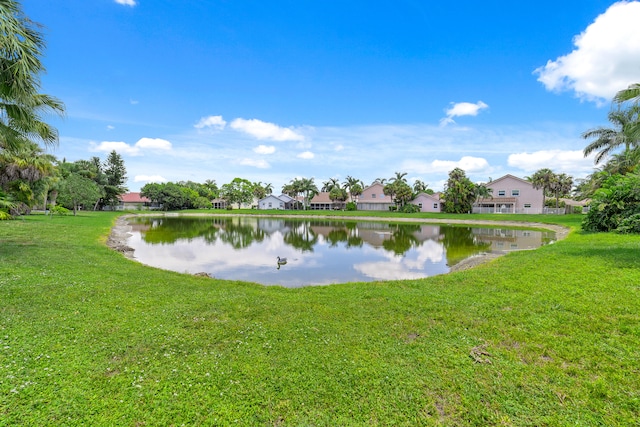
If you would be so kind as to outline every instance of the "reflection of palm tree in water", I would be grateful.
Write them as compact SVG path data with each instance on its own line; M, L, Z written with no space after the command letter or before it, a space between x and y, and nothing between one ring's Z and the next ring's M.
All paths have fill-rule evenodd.
M284 242L295 248L304 251L313 252L313 247L318 243L318 236L313 231L310 226L310 221L302 221L300 222L294 222L290 223L290 231L283 236Z
M402 255L411 249L412 247L419 246L419 241L414 234L420 230L420 226L411 224L394 225L393 227L391 238L383 241L382 244L383 248L397 255Z

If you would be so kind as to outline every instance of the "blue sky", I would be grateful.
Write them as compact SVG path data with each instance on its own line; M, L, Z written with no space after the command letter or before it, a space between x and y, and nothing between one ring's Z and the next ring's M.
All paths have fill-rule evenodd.
M43 91L64 101L67 111L65 119L49 118L60 131L60 145L50 153L70 161L106 156L114 148L124 159L132 192L149 182L214 179L220 186L236 177L272 184L276 192L294 177L313 177L318 185L332 177L341 180L350 175L369 184L375 179L393 177L395 172L406 172L410 182L420 178L436 191L442 190L450 170L460 166L475 183L510 173L524 178L544 166L580 178L594 171L593 159L581 156L586 142L579 135L588 129L605 124L613 93L640 80L640 2L587 0L508 2L500 0L443 2L411 0L381 1L223 0L22 0L26 15L43 25L47 46L44 62L47 72L42 78Z

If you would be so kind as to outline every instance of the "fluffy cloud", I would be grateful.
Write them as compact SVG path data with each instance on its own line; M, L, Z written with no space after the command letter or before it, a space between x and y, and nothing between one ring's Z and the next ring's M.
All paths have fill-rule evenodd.
M570 53L560 57L535 70L539 81L550 91L574 91L579 98L600 103L604 100L609 100L618 91L638 81L638 71L640 67L640 32L637 27L640 20L640 1L621 1L612 5L580 34L574 38L575 49Z
M167 179L159 175L136 175L134 178L134 182L155 183L162 183L167 182Z
M115 141L104 141L98 144L91 142L90 151L107 152L115 151L120 154L124 154L134 156L142 155L142 150L160 150L167 151L171 150L172 145L169 141L162 139L146 138L142 138L133 146L127 143Z
M136 6L137 4L135 0L116 0L114 1L118 4L129 6Z
M468 156L464 156L458 161L435 160L431 162L422 162L414 160L405 161L402 166L402 169L409 172L422 174L431 173L447 173L455 168L460 168L467 172L472 172L489 171L489 164L486 159L482 158Z
M314 158L315 157L314 153L309 151L305 151L297 155L296 157L302 159L309 160Z
M469 116L477 116L480 111L489 107L487 104L481 101L476 102L478 103L459 102L461 103L451 103L451 106L445 111L447 116L441 119L440 124L445 127L447 124L456 123L453 119L454 117Z
M273 154L275 151L275 147L273 146L259 145L253 149L253 151L259 154Z
M230 127L235 130L246 133L260 140L287 141L304 141L304 136L289 128L284 128L272 123L266 122L256 119L247 119L237 118L230 123Z
M590 173L594 167L594 155L585 158L581 150L572 151L566 150L543 150L530 153L518 153L509 155L508 162L509 166L518 168L526 172L534 172L543 168L548 168L557 171L572 171L571 173L581 172L586 173Z
M121 154L126 154L134 156L139 155L139 149L124 142L116 141L103 141L96 145L93 141L91 144L90 150L100 152L108 152L115 151Z
M246 158L239 161L239 164L245 166L250 166L255 167L261 169L265 169L270 168L270 164L266 161L262 159L257 159L259 160Z
M139 140L135 145L136 148L141 149L167 150L169 150L172 148L172 144L168 141L163 139L155 138L148 138L144 137Z
M211 128L217 130L221 130L225 128L227 122L223 118L223 117L219 115L217 116L210 116L202 118L193 126L198 129Z

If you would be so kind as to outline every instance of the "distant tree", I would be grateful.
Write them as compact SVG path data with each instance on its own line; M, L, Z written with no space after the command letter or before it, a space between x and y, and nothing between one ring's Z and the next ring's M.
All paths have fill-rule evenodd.
M104 165L104 173L106 177L106 185L104 185L104 204L112 207L118 204L120 196L128 191L128 189L125 185L127 180L126 169L122 158L115 150L110 152Z
M475 185L466 176L465 172L461 168L456 168L450 172L448 180L445 186L445 190L443 194L444 201L443 210L447 213L467 213L471 212L474 201L476 197Z
M535 189L542 189L545 197L553 195L552 189L556 184L557 177L555 173L551 170L547 168L544 168L537 171L531 176L527 178L531 183Z
M413 187L414 192L417 196L417 194L424 192L428 189L428 185L421 180L418 179L414 182Z
M337 202L343 202L347 199L348 195L346 190L337 186L335 186L330 190L329 195L330 201L331 199L334 204Z
M226 201L229 206L233 205L235 203L240 208L242 204L248 204L253 201L254 193L253 194L254 185L248 180L237 177L233 179L230 183L222 185L220 192L221 198Z
M406 178L405 178L407 174L406 172L395 172L395 177L391 178L390 182L391 181L393 182L398 181L407 182Z
M335 187L340 188L340 184L338 179L336 178L331 178L327 181L323 182L323 185L321 189L322 192L331 192Z
M62 180L60 187L60 191L58 197L58 202L65 207L73 210L75 216L79 208L84 207L93 207L98 200L103 196L101 189L95 182L89 178L84 177L77 173L71 173Z
M570 194L573 187L573 178L563 173L560 174L557 174L550 190L552 191L556 200L556 209L560 208L559 207L559 199L562 197L568 197Z

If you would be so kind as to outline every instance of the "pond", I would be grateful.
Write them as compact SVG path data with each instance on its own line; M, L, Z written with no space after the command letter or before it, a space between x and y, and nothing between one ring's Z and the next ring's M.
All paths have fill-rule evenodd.
M142 263L164 269L191 274L206 273L215 278L294 287L365 281L417 279L449 272L451 267L465 259L483 253L534 249L555 240L555 232L418 223L396 223L365 221L310 219L289 219L269 217L214 216L202 217L172 216L153 217L141 216L128 219L132 229L126 244L134 250L134 258ZM278 262L278 257L286 259L286 263Z

